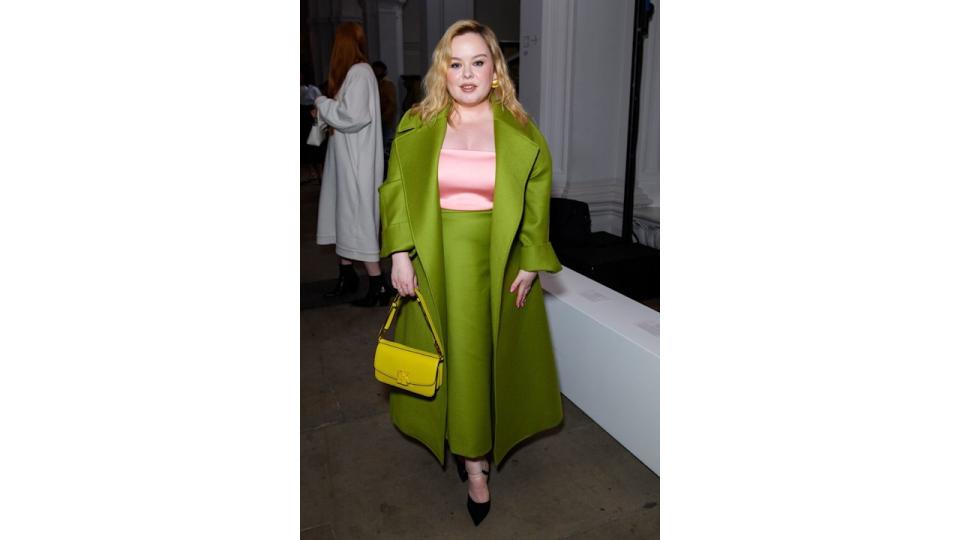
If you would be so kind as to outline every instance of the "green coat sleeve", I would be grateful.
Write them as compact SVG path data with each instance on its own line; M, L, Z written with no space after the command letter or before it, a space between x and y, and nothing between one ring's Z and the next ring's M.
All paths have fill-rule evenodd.
M395 144L389 161L387 178L379 189L381 228L381 257L387 257L396 252L413 250L414 244L407 216L407 209L399 165L397 157Z
M539 137L540 151L526 186L524 209L520 229L520 268L527 271L536 271L559 272L562 267L549 240L549 217L552 176L552 159L546 142L542 135Z

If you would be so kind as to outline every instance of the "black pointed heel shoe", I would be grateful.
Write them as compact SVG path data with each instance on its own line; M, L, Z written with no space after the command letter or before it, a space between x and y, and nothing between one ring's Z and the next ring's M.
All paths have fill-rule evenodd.
M471 518L475 525L478 526L485 518L488 514L491 508L492 496L487 500L489 501L482 503L475 502L468 493L467 504L467 508ZM489 470L482 470L483 474L486 478L489 486Z
M467 508L473 522L477 526L483 521L488 514L491 507L491 500L484 503L477 503L471 499L468 494L467 504Z

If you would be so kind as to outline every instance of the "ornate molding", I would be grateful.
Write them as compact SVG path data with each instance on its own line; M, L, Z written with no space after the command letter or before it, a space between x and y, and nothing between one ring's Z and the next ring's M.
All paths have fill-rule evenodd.
M565 198L577 200L587 203L590 210L593 231L603 230L619 236L623 213L623 184L621 178L596 178L594 179L579 179L575 182L570 183L566 193L561 196ZM641 216L641 209L650 207L648 198L638 194L634 207L634 232L643 239L641 233L645 226L646 221Z

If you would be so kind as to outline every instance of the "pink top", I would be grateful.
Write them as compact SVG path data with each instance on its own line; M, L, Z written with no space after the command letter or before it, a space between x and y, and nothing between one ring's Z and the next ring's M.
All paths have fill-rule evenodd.
M440 208L450 210L467 210L472 211L492 209L496 168L496 153L492 151L449 149L441 149L439 158L438 175Z

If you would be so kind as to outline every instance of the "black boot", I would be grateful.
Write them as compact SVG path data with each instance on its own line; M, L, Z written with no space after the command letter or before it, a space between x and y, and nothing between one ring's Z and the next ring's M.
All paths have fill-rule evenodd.
M350 265L339 265L339 275L337 283L335 287L323 294L327 298L346 295L350 295L356 292L359 284L359 278L351 263Z
M387 306L392 298L392 288L384 280L383 275L369 276L369 286L365 297L350 303L353 305L361 307Z

